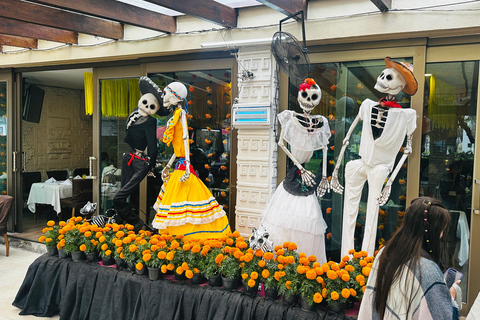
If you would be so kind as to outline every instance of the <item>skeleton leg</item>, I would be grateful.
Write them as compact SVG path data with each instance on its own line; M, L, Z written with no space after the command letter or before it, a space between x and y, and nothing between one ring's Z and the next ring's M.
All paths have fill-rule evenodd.
M368 199L366 212L364 233L362 245L362 250L367 251L369 256L372 256L374 253L376 242L377 227L379 210L379 205L376 199L382 188L385 180L390 172L390 170L385 165L376 165L378 166L368 168Z
M361 158L357 160L349 161L345 168L345 186L344 205L343 220L342 237L341 256L348 255L348 251L354 248L354 233L358 214L359 204L364 184L367 179L365 171L366 166Z

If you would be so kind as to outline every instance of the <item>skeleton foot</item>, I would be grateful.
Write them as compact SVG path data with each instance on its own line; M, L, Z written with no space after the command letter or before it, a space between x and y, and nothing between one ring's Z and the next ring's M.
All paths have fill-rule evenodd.
M309 171L304 168L302 168L301 171L302 184L310 187L314 186L315 182L314 180L316 175Z
M380 195L377 199L377 204L379 204L381 206L387 203L389 197L391 192L391 186L387 184L382 191Z
M333 191L339 194L342 194L344 189L344 187L339 183L338 178L336 175L332 175L331 183L330 186Z
M323 177L320 183L317 188L317 197L323 197L323 196L327 191L330 192L330 186L327 178L325 177Z

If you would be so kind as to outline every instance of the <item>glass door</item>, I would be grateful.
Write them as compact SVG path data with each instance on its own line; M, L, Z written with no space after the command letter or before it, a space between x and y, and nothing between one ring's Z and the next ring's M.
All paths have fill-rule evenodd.
M470 233L474 174L475 152L475 136L477 117L479 65L478 61L460 61L456 62L426 63L424 104L421 130L422 134L422 151L420 173L420 196L428 196L440 199L448 207L452 220L449 230L447 256L445 260L446 267L453 267L464 274L461 284L463 295L463 301L467 302L468 294L467 289L469 270Z

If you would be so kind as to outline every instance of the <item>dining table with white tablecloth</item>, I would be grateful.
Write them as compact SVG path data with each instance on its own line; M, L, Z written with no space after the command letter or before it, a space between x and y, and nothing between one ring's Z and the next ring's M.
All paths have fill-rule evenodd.
M72 197L72 190L73 190L71 181L67 180L66 181L44 182L33 183L31 188L27 202L28 209L35 214L36 208L35 204L45 204L53 206L53 209L59 214L61 211L61 199L66 198Z

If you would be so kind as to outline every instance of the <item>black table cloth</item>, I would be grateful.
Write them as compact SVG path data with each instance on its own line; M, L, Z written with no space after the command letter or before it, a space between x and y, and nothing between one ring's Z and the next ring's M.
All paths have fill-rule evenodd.
M36 259L29 268L25 278L12 304L21 309L20 315L31 315L47 317L59 314L61 319L99 319L132 320L171 319L186 320L190 319L207 320L227 319L231 320L264 319L287 319L300 320L305 319L332 320L349 319L343 315L339 316L319 310L307 312L298 307L285 306L280 300L268 300L259 295L253 297L240 291L229 292L217 287L192 285L186 281L159 280L151 282L147 276L140 276L128 270L118 270L95 263L75 262L69 259L60 259L56 256L43 255Z

